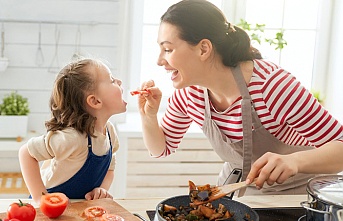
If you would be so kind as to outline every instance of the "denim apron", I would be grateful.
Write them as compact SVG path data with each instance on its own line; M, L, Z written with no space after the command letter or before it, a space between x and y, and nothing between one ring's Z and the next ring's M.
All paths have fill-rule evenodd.
M95 155L92 151L92 145L91 138L88 134L88 155L84 165L82 167L75 175L65 182L57 186L47 189L48 193L57 192L61 192L67 195L71 199L84 199L86 194L91 191L95 188L101 185L108 170L112 157L112 147L110 135L107 129L107 131L110 143L110 148L107 154L102 156Z
M295 152L313 149L315 147L307 146L294 146L286 144L279 140L268 132L263 126L254 108L251 97L239 66L232 69L235 80L239 88L242 98L241 106L243 129L243 140L232 143L225 134L223 134L216 124L211 118L210 104L207 89L204 87L205 110L204 123L202 129L215 151L224 162L223 168L219 175L217 185L222 185L233 169L238 168L243 170L242 180L245 180L251 168L252 163L255 161L265 153L270 152L281 154L289 154ZM254 185L240 191L239 196L242 196L246 190L247 195L270 194L306 194L306 187L308 180L315 176L312 174L301 174L299 173L288 179L282 184L275 184L271 186L265 184L261 190L257 190Z

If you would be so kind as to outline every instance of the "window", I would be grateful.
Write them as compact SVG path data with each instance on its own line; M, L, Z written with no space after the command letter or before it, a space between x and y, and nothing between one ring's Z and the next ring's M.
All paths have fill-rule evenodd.
M306 88L311 89L315 83L314 79L319 83L323 77L316 77L316 70L324 66L325 59L321 59L320 55L325 55L325 46L318 44L318 42L326 42L325 35L321 35L321 32L326 33L325 26L329 21L329 16L324 16L329 13L330 8L324 5L329 1L321 0L281 0L277 1L273 0L214 0L213 3L223 10L229 21L235 24L239 23L240 18L244 18L248 22L254 24L266 24L265 33L269 39L280 29L284 29L284 37L288 44L282 51L276 50L266 42L259 45L255 45L261 52L264 57L280 65L284 68L292 73ZM135 37L133 44L133 54L131 59L134 63L130 76L130 89L135 89L144 81L153 79L158 87L162 90L164 96L162 100L161 109L166 106L167 99L171 94L173 90L172 83L170 79L170 75L165 72L163 67L159 67L156 63L159 52L159 48L157 44L157 36L160 17L167 9L171 5L179 1L177 0L146 0L142 1L133 1L134 7L141 11L133 16L134 27L133 29ZM129 110L137 110L137 101L129 100ZM141 30L141 36L137 35Z
M268 0L247 0L245 18L248 21L266 24L266 34L270 39L275 37L274 33L278 30L283 29L287 44L283 50L276 50L267 43L266 42L259 46L255 46L261 50L263 56L279 65L292 73L306 88L311 89L313 66L315 52L317 28L319 0L304 0L300 1L292 0L282 0L278 1Z

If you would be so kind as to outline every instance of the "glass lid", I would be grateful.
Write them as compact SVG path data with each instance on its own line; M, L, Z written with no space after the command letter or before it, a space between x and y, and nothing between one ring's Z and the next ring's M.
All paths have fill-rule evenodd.
M327 176L320 176L310 179L308 183L307 188L308 192L315 197L330 204L333 204L338 206L343 207L343 176L339 175L329 175Z

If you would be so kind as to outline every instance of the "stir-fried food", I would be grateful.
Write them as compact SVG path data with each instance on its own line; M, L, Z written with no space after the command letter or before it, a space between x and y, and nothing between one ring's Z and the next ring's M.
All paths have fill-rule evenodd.
M226 209L224 205L220 204L218 208L214 208L214 206L210 203L207 204L194 207L190 206L191 205L186 206L182 206L182 205L177 208L169 205L163 204L161 204L159 208L159 212L162 217L168 221L202 221L211 220L209 221L216 220L216 221L223 220L233 220L235 219L230 219L233 215Z
M189 193L190 201L189 205L181 205L177 207L165 204L160 204L158 210L159 214L167 221L232 221L236 220L232 217L235 215L231 212L223 204L219 204L217 208L211 203L206 203L202 205L195 205L194 202L201 201L207 201L212 192L209 184L201 186L197 186L191 181L189 181ZM247 214L239 220L250 220L249 214Z
M192 204L198 201L207 201L212 194L210 185L208 184L200 186L196 186L192 181L189 181L189 193L191 204Z

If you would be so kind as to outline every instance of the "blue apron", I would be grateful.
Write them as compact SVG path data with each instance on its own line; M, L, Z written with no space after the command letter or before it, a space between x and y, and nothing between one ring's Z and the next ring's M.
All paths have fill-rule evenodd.
M48 193L57 192L61 192L67 195L71 199L84 199L86 194L91 191L95 188L101 185L108 170L112 157L112 147L110 135L108 131L107 132L109 137L110 145L110 149L106 155L100 156L95 155L92 151L92 145L91 138L88 134L88 155L85 163L79 171L75 175L65 182L57 186L47 189Z

